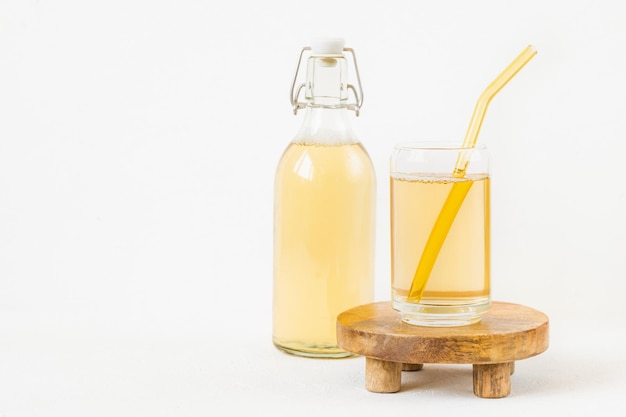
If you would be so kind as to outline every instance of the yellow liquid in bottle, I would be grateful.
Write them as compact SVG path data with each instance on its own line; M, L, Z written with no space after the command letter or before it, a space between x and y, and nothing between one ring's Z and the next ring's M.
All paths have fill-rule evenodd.
M321 357L341 357L351 355L337 346L336 333L336 318L338 314L352 307L373 301L374 284L375 206L375 175L369 156L361 144L315 145L293 143L285 150L277 169L275 184L273 331L273 343L281 350L302 356Z
M455 308L464 309L475 304L479 314L488 305L490 297L490 266L489 247L490 243L489 182L488 177L468 176L462 179L456 178L391 178L392 205L391 210L392 226L392 294L395 303L405 303L419 262L440 212L453 187L460 189L467 193L444 240L430 273L420 284L425 284L420 301L423 305L446 306L446 313L455 314Z

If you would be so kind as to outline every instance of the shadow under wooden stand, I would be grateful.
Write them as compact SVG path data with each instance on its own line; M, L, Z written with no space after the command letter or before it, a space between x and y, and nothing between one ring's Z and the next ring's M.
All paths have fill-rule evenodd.
M422 369L423 364L473 364L473 389L476 396L484 398L500 398L509 395L511 390L510 376L513 372L515 361L538 355L548 349L548 316L538 311L518 304L494 302L488 313L483 316L480 322L468 326L450 327L431 327L410 325L402 321L398 312L392 309L390 302L380 302L359 306L341 313L337 319L337 336L339 346L349 352L366 357L365 384L367 390L374 392L396 392L400 390L402 370L413 371Z

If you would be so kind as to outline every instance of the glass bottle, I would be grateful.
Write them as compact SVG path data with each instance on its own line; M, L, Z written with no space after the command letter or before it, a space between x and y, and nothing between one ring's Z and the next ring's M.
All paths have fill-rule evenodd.
M351 127L349 110L354 110L358 116L363 93L347 82L348 63L344 52L351 52L358 81L358 70L352 49L343 47L343 40L324 40L302 50L292 89L292 101L295 113L304 107L306 114L301 128L284 152L277 167L275 178L274 233L273 342L279 350L299 356L337 358L351 355L336 344L336 318L339 313L355 306L373 301L374 291L375 207L376 179L371 159ZM311 53L307 60L307 80L293 93L302 59L307 50ZM305 103L298 101L301 89L305 89ZM349 91L353 92L356 103L349 103Z

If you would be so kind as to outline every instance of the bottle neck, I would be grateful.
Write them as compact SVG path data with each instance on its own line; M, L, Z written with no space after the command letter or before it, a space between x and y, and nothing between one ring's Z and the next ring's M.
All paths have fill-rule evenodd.
M314 144L346 144L357 143L358 139L353 131L349 112L347 108L348 91L347 84L347 64L344 55L316 55L309 58L307 68L306 99L306 107L305 118L301 129L296 138L298 142Z
M307 106L312 107L342 108L347 106L348 93L347 76L347 63L344 55L315 55L308 58L307 73L307 79L305 96Z

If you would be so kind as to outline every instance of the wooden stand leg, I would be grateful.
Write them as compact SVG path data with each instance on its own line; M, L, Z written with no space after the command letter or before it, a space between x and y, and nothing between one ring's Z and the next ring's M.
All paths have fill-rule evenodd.
M400 391L401 381L401 372L402 364L398 362L394 362L384 361L368 357L366 357L366 368L365 372L366 388L368 391L380 393L391 393Z
M415 364L403 363L402 366L401 370L403 371L407 371L411 372L415 371L419 371L423 369L423 364Z
M510 375L513 375L515 371L515 362L510 362Z
M476 396L483 398L500 398L505 397L510 394L511 386L510 377L512 368L510 362L505 363L485 364L473 364L473 389Z

